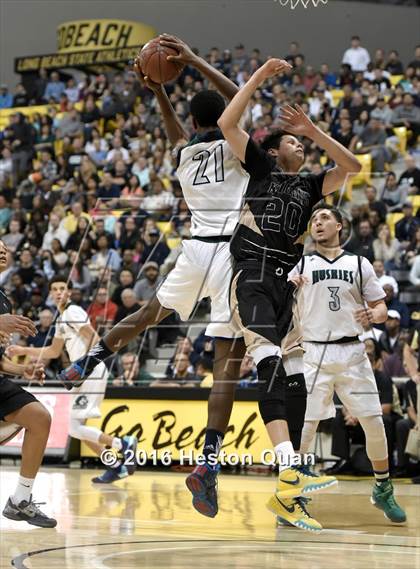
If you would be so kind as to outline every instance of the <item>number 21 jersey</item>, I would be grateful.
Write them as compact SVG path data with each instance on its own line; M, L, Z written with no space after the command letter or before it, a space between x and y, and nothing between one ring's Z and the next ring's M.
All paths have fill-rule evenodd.
M354 317L354 310L364 307L366 302L375 302L385 298L385 294L378 280L371 264L366 258L343 252L336 258L332 260L328 259L317 252L310 255L305 255L294 269L290 272L289 277L300 273L307 277L307 282L298 289L297 298L296 315L300 322L304 341L324 342L329 341L333 342L346 337L354 337L363 333L363 329Z
M193 237L231 236L237 224L243 198L249 179L249 174L243 169L240 161L232 152L228 143L223 139L223 135L218 129L194 137L191 142L180 151L177 173L183 192L184 198L191 213L192 223L191 232Z

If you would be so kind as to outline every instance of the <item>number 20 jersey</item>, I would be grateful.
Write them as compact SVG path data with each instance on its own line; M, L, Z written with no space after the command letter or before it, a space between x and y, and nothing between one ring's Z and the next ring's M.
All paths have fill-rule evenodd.
M289 277L300 273L307 277L307 282L298 289L296 310L295 314L299 320L302 328L303 341L312 342L334 342L342 338L358 336L364 332L361 326L354 318L354 311L365 306L367 302L375 302L385 298L385 294L382 288L370 262L364 257L360 257L343 251L337 258L330 260L315 251L313 254L303 256L297 266L290 272Z
M240 161L232 152L229 145L224 139L220 131L216 130L194 138L191 142L180 151L177 173L183 192L184 198L191 213L192 223L191 232L194 237L232 236L238 221L244 194L248 184L249 174L243 169Z
M286 280L288 273L300 259L303 253L302 236L306 232L313 206L322 199L322 187L325 174L313 175L286 174L277 166L275 161L269 154L249 138L246 150L244 168L250 174L250 178L238 227L231 242L231 252L235 259L237 268L247 268L274 274Z

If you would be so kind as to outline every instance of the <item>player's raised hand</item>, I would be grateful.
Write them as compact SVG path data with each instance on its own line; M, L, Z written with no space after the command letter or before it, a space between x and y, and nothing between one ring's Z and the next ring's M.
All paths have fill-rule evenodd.
M261 77L264 80L277 75L286 71L292 68L291 64L290 64L285 60L274 58L270 58L256 71Z
M0 327L2 334L9 334L17 333L25 337L30 336L35 336L37 332L35 325L29 318L17 315L8 314L0 315Z
M302 287L304 285L309 283L309 279L305 275L299 274L297 275L292 276L287 279L291 282L298 288Z
M35 381L41 385L43 385L45 381L45 371L44 364L40 363L31 363L25 367L23 374L25 379L31 381Z
M184 41L177 37L173 35L164 33L159 36L161 45L172 48L178 52L178 55L168 55L167 58L168 61L177 62L183 65L194 65L194 63L197 59L197 56L192 50Z
M140 82L148 88L155 93L162 90L162 85L159 84L152 81L148 77L144 75L141 68L140 63L139 57L135 57L133 65L133 68Z
M310 138L315 129L315 126L309 117L304 112L302 108L296 104L294 108L290 105L286 104L281 108L281 113L279 117L282 127L285 131L297 136L305 136Z

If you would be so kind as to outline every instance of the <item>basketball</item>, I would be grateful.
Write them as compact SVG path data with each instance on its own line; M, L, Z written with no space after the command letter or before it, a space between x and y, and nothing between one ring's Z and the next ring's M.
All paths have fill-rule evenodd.
M161 84L170 82L176 79L180 74L184 66L179 63L167 60L167 57L171 55L178 55L175 49L161 45L159 37L157 37L145 44L141 51L140 50L139 58L141 69L144 75L150 78L153 82Z

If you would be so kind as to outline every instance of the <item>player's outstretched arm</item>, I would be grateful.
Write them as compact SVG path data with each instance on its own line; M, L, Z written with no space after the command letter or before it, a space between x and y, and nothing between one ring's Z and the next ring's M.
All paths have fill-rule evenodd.
M210 82L211 82L222 95L230 101L235 96L239 89L236 84L202 58L194 53L190 47L182 40L174 35L166 34L162 34L160 43L164 46L171 47L177 51L179 55L173 56L168 56L167 60L177 62L194 67Z
M153 82L143 74L137 57L134 62L134 69L141 83L147 86L155 95L157 99L168 138L172 146L175 146L183 142L188 140L188 136L173 107L168 97L164 85Z
M312 140L321 148L326 151L328 155L336 164L336 166L328 170L324 178L322 192L324 196L329 194L340 188L347 178L349 176L357 174L362 167L357 159L348 149L318 128L297 104L295 108L289 105L285 105L281 111L281 115L282 125L285 131L297 136L304 136Z
M292 67L286 61L278 59L269 59L266 63L257 70L248 81L236 94L224 111L218 122L218 124L230 146L234 154L243 162L245 162L245 154L249 136L239 125L240 120L248 105L252 96L265 80L282 72Z
M23 346L13 345L8 347L6 351L6 355L10 358L16 356L26 355L38 358L39 359L54 359L58 358L61 354L63 350L64 344L64 339L54 337L50 346L39 348L27 346Z

